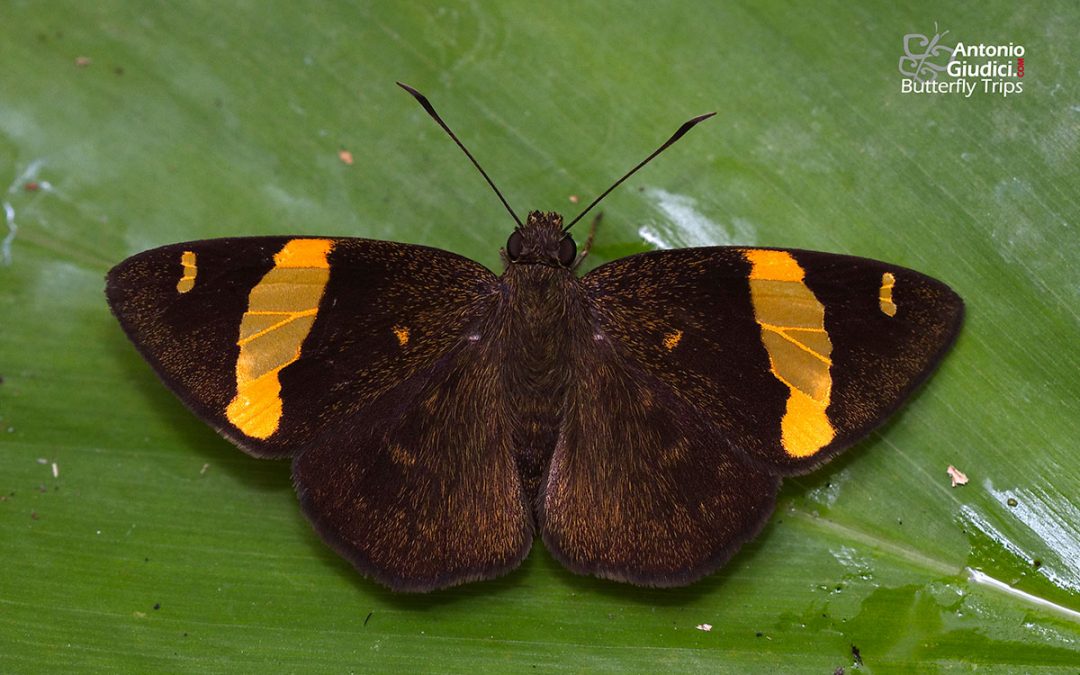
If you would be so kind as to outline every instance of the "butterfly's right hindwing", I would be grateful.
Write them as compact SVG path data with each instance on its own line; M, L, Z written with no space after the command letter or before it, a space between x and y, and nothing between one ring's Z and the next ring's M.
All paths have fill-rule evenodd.
M508 399L496 370L495 310L498 302L497 278L479 264L440 250L394 243L354 239L252 238L184 243L141 253L119 264L107 276L107 297L124 330L169 387L198 415L247 452L259 457L293 457L293 477L302 507L320 535L363 572L398 590L427 590L497 575L517 565L531 547L533 525L509 444L504 415L492 408Z

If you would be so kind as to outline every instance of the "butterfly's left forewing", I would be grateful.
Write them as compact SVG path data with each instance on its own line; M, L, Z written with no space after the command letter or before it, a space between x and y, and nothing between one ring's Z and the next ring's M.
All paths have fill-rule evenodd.
M963 316L963 302L948 286L916 271L868 259L799 250L715 247L652 252L622 259L597 268L583 279L593 300L598 324L620 352L679 395L713 430L715 443L778 475L805 473L853 444L883 422L932 371L957 335Z
M544 540L555 555L574 571L646 585L666 586L688 583L715 569L761 528L773 508L781 476L806 471L842 451L883 421L931 371L956 335L962 316L963 303L947 286L920 273L870 260L804 251L768 249L705 248L655 252L629 257L601 266L583 278L588 317L572 352L574 381L570 384L559 439L546 476L539 515Z
M491 416L492 402L506 399L490 359L498 298L496 277L482 266L454 254L418 246L357 239L259 237L192 242L150 250L123 261L108 274L107 293L111 307L131 340L170 388L200 417L250 454L262 457L292 456L296 487L304 510L322 536L363 571L396 589L424 590L497 575L516 565L529 549L533 527L501 418Z

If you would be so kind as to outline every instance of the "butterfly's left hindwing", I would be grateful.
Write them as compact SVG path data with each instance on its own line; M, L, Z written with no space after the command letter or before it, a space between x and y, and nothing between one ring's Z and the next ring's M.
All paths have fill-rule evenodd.
M712 429L713 442L770 472L782 475L804 473L850 446L884 421L931 372L955 338L962 320L963 302L947 285L912 270L862 258L796 250L723 247L661 251L628 257L599 267L583 278L594 304L598 325L623 355L678 394Z

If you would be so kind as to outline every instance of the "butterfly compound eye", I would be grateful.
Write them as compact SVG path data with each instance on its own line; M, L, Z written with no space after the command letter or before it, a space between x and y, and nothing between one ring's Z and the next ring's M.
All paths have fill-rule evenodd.
M507 242L506 251L508 256L511 261L516 261L522 255L523 242L522 237L519 232L515 230L510 236Z
M575 259L577 253L575 241L568 236L560 241L558 255L560 264L566 267L571 266Z

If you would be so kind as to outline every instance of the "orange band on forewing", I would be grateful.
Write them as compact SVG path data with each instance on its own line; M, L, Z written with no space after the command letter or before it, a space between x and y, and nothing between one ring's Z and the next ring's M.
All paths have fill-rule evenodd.
M275 268L317 268L328 269L327 257L333 244L333 240L323 239L296 239L290 241L274 256Z
M237 393L226 409L226 418L248 437L267 439L278 429L283 411L279 372L300 357L302 345L314 323L329 274L328 256L334 241L323 239L296 239L288 242L274 257L275 266L250 290L247 310L241 320L237 341L240 351L236 366Z
M762 332L762 340L768 354L772 374L790 390L781 427L781 442L786 453L793 457L809 457L834 440L835 431L826 413L830 400L832 383L830 374L832 345L824 326L824 308L804 282L804 270L788 252L754 249L747 249L742 252L751 266L749 283L754 314Z

